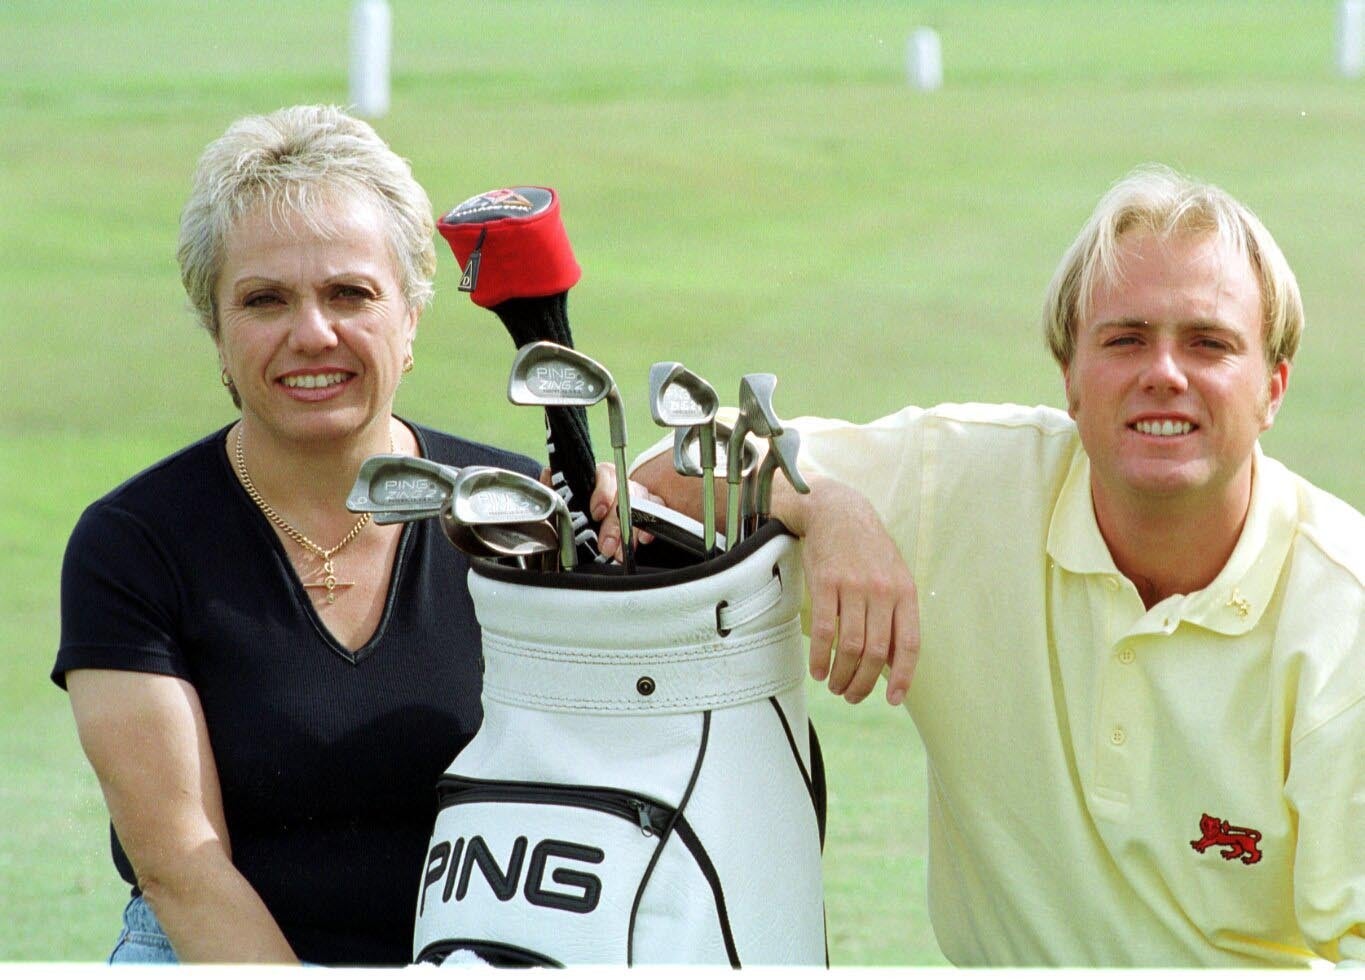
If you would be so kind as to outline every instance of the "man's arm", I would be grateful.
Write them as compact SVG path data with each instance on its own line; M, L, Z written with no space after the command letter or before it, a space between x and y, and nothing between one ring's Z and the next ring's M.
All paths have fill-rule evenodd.
M919 648L918 605L913 579L896 546L869 501L857 491L830 478L812 477L810 495L797 494L779 474L773 481L773 515L803 540L803 565L811 603L809 671L816 680L828 680L830 691L852 703L860 702L874 689L878 676L888 667L887 700L892 706L901 704L911 681ZM700 519L701 481L676 474L664 453L641 464L631 476L670 507ZM605 553L612 554L621 540L614 516L615 486L613 470L600 466L597 485L590 504L594 517L604 521L598 537ZM725 483L718 480L716 514L725 514Z
M1361 764L1361 747L1365 742L1365 698L1358 698L1342 711L1318 724L1291 745L1290 768L1284 792L1297 814L1297 839L1294 866L1294 903L1302 931L1320 954L1338 961L1338 966L1365 966L1365 844L1361 843L1360 827L1365 826L1365 768Z

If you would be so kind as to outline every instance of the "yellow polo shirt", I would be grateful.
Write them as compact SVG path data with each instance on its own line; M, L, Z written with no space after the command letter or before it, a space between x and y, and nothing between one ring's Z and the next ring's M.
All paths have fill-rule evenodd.
M949 404L928 410L911 408L863 426L819 418L794 420L803 437L800 466L853 485L873 502L917 577L923 647L907 703L927 750L929 794L929 906L943 954L958 965L1293 967L1315 958L1365 960L1365 517L1257 452L1252 499L1244 530L1225 568L1207 588L1145 609L1134 586L1117 571L1095 522L1089 488L1089 465L1070 418L1053 408Z

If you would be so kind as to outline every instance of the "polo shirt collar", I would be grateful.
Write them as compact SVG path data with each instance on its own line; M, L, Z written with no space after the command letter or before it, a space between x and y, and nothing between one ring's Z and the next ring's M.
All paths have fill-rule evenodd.
M1258 443L1254 450L1252 495L1245 524L1228 562L1208 587L1186 596L1173 596L1159 604L1168 615L1174 614L1186 622L1227 635L1239 635L1253 629L1270 603L1295 532L1297 506L1294 485L1283 465L1264 456ZM1090 465L1086 453L1078 446L1055 506L1049 530L1047 552L1056 564L1075 574L1120 575L1097 525L1090 488Z

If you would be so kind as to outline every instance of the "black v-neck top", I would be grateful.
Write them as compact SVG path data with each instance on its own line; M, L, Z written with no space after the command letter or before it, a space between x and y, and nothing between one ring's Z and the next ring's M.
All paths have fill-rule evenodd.
M295 951L303 960L325 964L402 964L410 961L416 893L435 814L435 781L480 725L480 635L466 583L467 563L431 519L410 524L403 530L381 620L373 637L354 654L335 640L317 615L273 528L241 488L226 454L224 429L159 462L88 507L68 541L62 572L60 647L51 679L64 688L66 671L82 668L119 669L176 676L193 684L201 701L220 780L234 863L263 899ZM537 476L541 467L528 458L413 425L424 457L456 466L493 465ZM111 827L114 861L124 880L135 885L133 870Z

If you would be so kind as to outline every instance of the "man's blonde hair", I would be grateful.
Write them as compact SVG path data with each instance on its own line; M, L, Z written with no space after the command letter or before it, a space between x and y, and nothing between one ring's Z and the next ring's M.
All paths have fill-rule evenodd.
M1145 232L1164 240L1183 234L1210 235L1249 261L1260 287L1263 334L1268 368L1294 359L1302 333L1304 318L1299 287L1285 257L1267 229L1251 211L1220 188L1183 175L1165 166L1152 164L1136 168L1106 193L1061 261L1048 288L1043 311L1043 325L1050 351L1061 366L1068 367L1074 354L1077 329L1088 317L1090 299L1099 284L1121 282L1124 274L1118 256L1121 237L1131 232Z
M218 328L214 290L223 263L226 237L236 221L263 203L275 221L302 220L306 227L324 234L322 206L333 201L371 200L379 207L397 268L403 295L409 309L420 311L431 298L437 257L433 243L434 223L429 197L413 177L408 163L392 151L369 125L334 106L315 105L284 108L272 113L239 119L204 150L194 176L191 195L181 214L178 257L183 285L200 324L216 339Z

